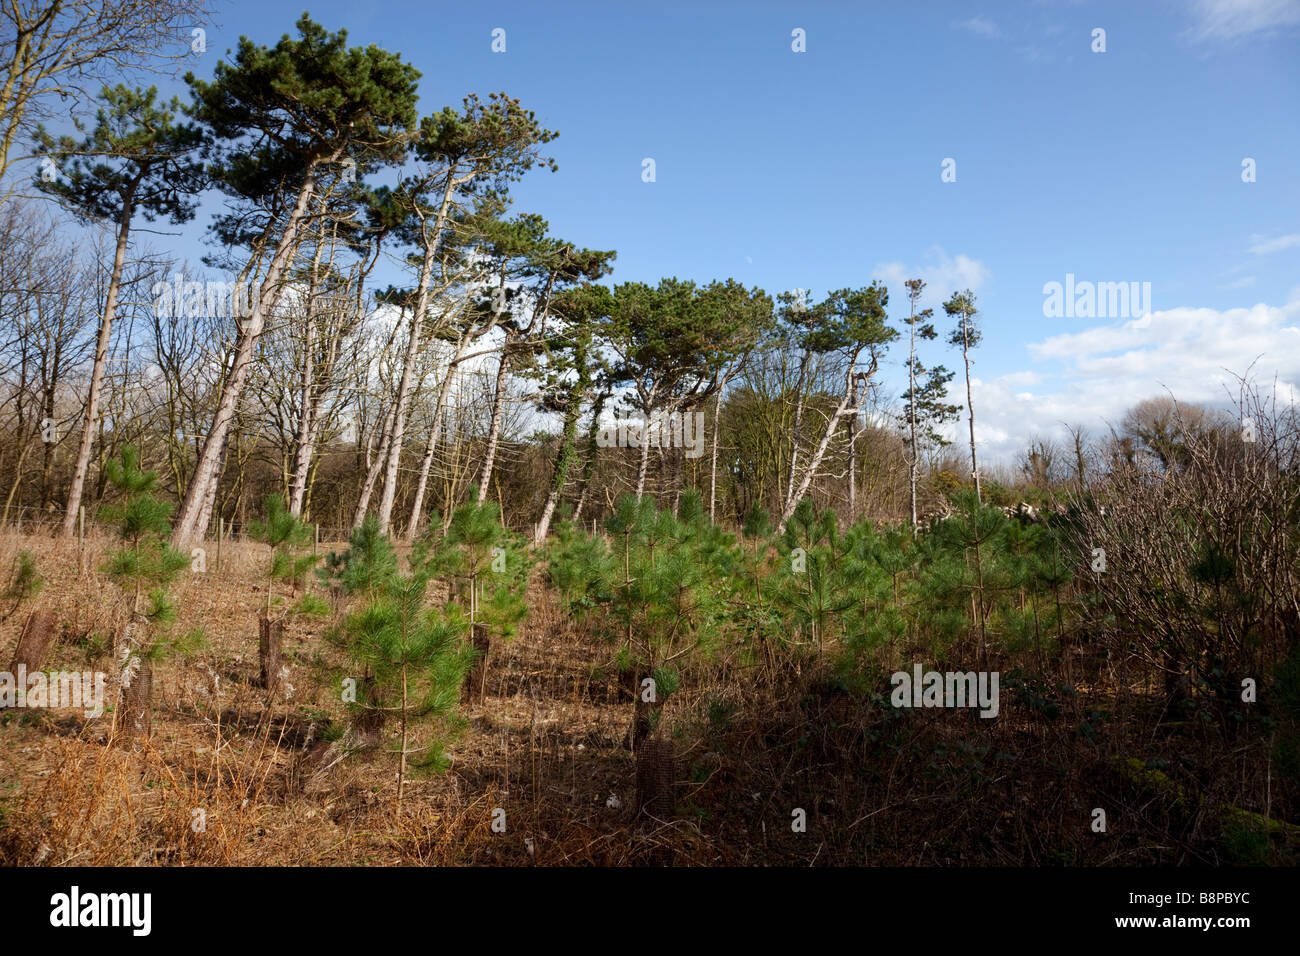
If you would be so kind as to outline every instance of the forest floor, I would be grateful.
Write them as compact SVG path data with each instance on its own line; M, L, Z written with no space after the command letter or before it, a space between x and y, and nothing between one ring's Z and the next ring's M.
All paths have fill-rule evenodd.
M846 690L815 666L769 680L725 652L704 682L687 680L665 705L660 734L672 742L675 810L663 819L636 813L636 761L627 743L634 705L613 664L614 649L571 621L539 580L529 590L529 617L508 643L494 638L483 703L460 708L467 725L449 747L449 771L410 778L398 813L396 756L382 752L353 755L325 769L323 727L345 721L337 681L320 676L339 654L324 638L330 617L288 614L282 647L289 680L273 700L258 685L257 618L265 593L266 546L233 542L216 566L177 585L178 629L202 628L209 645L199 654L154 665L152 734L137 751L105 746L112 714L89 720L79 710L7 710L0 714L0 865L607 865L938 864L1123 865L1278 861L1300 848L1299 829L1286 824L1260 846L1237 846L1229 824L1277 799L1254 771L1268 760L1265 745L1249 738L1230 747L1182 728L1159 729L1156 699L1108 662L1089 671L1086 649L1076 649L1058 716L1042 705L1051 689L1029 681L1005 695L999 720L982 720L972 711L898 711ZM82 563L76 545L0 534L0 568L9 568L19 550L31 550L47 582L38 597L0 622L0 666L7 666L32 608L55 610L61 629L45 670L107 670L108 635L123 623L121 591L92 569L110 542L90 540ZM1107 810L1108 830L1094 829L1096 808Z

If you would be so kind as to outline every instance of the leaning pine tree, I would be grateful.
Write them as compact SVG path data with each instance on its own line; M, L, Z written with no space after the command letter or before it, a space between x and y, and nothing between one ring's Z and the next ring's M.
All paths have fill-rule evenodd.
M173 529L173 544L180 547L206 532L227 442L267 318L275 312L286 280L286 270L301 240L311 202L333 166L401 162L416 121L416 82L421 74L398 56L375 46L348 48L346 30L331 34L304 14L298 24L298 39L285 36L271 49L242 38L232 63L219 62L211 83L186 75L196 101L192 111L225 150L209 171L215 183L242 206L262 211L263 231L249 238L254 253L239 282L243 283L254 264L265 260L265 270L249 315L239 322L216 408Z
M50 179L38 176L37 187L57 200L82 221L110 223L115 227L114 256L109 270L76 461L60 535L70 539L76 527L95 437L99 432L100 401L120 289L133 225L138 216L150 222L161 217L176 225L192 219L203 182L203 167L195 155L205 136L195 125L175 122L183 108L178 99L157 103L156 88L132 89L121 85L102 89L96 127L80 141L67 136L56 139L40 128L36 138L39 153L57 162L63 175Z

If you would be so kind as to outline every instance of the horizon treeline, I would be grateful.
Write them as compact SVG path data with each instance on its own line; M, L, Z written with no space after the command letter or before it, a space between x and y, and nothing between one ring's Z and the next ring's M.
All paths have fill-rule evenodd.
M267 494L282 494L292 515L344 533L374 513L382 531L410 539L457 508L469 491L498 503L504 523L541 543L558 515L597 521L628 491L675 509L683 491L699 491L711 519L736 526L757 506L785 523L805 496L849 525L858 519L917 525L965 487L996 505L1051 505L1122 465L1166 467L1181 430L1238 430L1236 417L1165 397L1140 400L1107 436L1069 423L1063 442L1033 435L1015 465L980 466L970 368L982 334L978 303L969 289L952 292L941 320L920 305L924 281L772 294L725 278L704 284L667 277L655 284L611 280L616 253L555 236L542 215L512 210L510 184L556 167L546 147L558 134L503 91L418 115L419 71L376 46L357 47L303 15L293 35L267 47L245 39L209 75L185 74L189 97L163 101L153 87L105 86L94 95L79 136L53 136L17 103L6 105L5 167L17 142L31 142L39 200L5 193L0 209L0 525L35 518L71 536L82 508L91 517L109 489L104 464L133 445L178 505L173 545L250 523ZM207 230L209 251L200 270L170 256L147 230L158 223ZM145 4L164 33L194 14L190 7ZM906 369L906 389L887 393L878 374L887 360ZM627 422L673 423L651 442ZM204 198L224 199L208 223L197 219Z

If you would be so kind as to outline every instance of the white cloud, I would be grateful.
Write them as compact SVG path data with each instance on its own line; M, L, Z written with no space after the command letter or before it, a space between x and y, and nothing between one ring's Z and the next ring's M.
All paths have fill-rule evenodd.
M942 303L955 292L967 289L977 293L990 277L990 271L981 261L962 254L950 257L942 247L934 246L927 251L924 263L910 266L900 262L879 263L873 268L871 276L884 282L891 291L891 301L906 301L905 279L919 278L925 281L926 287L921 299L921 307L940 309Z
M1180 401L1222 405L1238 394L1236 376L1249 372L1263 394L1275 389L1278 402L1295 401L1300 394L1300 287L1285 306L1263 305L1225 310L1185 307L1153 312L1144 318L1053 336L1028 346L1032 358L1055 365L1053 372L1019 371L972 383L977 439L987 463L1011 464L1034 435L1065 438L1064 423L1083 425L1095 434L1105 434L1108 421L1117 424L1127 409L1140 400L1169 391ZM965 388L960 369L949 387L949 401L964 403ZM949 427L949 437L961 441L967 427L964 412L960 421Z
M1251 245L1248 251L1256 255L1265 255L1284 250L1300 244L1300 233L1293 233L1268 239L1257 234L1251 236Z
M1223 285L1219 288L1226 290L1233 290L1247 287L1254 284L1256 277L1252 275L1245 276Z
M1010 386L1014 385L1029 386L1036 385L1044 381L1046 377L1043 373L1026 370L1003 375L998 380Z
M1300 0L1196 0L1193 9L1198 22L1191 32L1192 38L1199 41L1212 40L1230 40L1260 32L1300 25Z
M985 17L977 15L966 20L958 21L953 21L951 25L953 29L961 29L986 38L993 39L1002 36L1001 32L993 21Z

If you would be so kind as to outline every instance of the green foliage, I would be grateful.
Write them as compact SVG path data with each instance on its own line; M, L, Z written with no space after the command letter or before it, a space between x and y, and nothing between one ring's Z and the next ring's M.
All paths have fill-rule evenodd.
M210 640L202 627L196 627L179 635L161 637L154 641L148 652L149 659L156 662L165 660L175 657L188 658L210 648Z
M306 591L292 609L293 613L306 617L328 617L330 613L330 607L321 597Z
M138 450L133 447L123 448L121 460L106 463L105 471L109 481L121 495L121 501L100 510L101 520L117 524L118 535L125 546L110 555L104 570L126 590L135 592L132 609L139 613L138 598L149 587L151 600L157 614L166 614L170 607L165 588L190 562L187 556L169 546L165 541L171 530L170 521L173 506L155 496L157 473L142 471Z
M106 476L120 495L120 501L101 510L100 519L116 523L123 546L109 555L103 570L121 586L129 601L132 622L144 625L150 636L143 636L139 630L134 631L137 646L127 650L146 656L153 655L156 637L151 633L153 628L165 628L175 620L176 610L167 588L190 563L190 559L167 543L172 505L155 497L157 474L142 468L137 448L129 446L123 449L120 460L108 462L105 467Z
M289 582L295 591L318 562L316 555L299 553L312 541L313 532L311 527L290 513L283 498L278 495L268 495L264 500L265 520L250 523L250 537L271 546L272 556L268 571L265 609L269 616L274 581Z
M411 563L415 573L462 583L461 594L453 587L453 602L461 607L470 622L486 624L491 632L507 638L513 635L515 627L528 613L525 597L531 562L524 542L501 525L498 505L492 502L477 503L476 489L471 488L466 502L453 511L446 533L440 540L422 539L413 550Z
M402 727L401 754L404 771L408 757L415 755L414 766L434 770L443 769L446 764L443 747L458 725L456 712L461 686L472 659L472 651L464 639L469 623L456 607L435 610L424 607L427 578L421 574L387 576L376 588L371 598L344 620L342 632L350 657L373 677L375 700L360 700L351 706L357 711L376 710L398 718ZM421 720L431 726L430 736L421 747L410 747L407 737L410 721Z
M822 648L826 631L835 619L851 606L854 597L841 587L845 582L843 560L845 556L838 530L836 514L829 508L818 511L806 497L796 507L779 541L779 551L782 555L775 590L776 603L784 610L784 620L791 631L797 631L804 636L804 642Z
M697 500L683 495L679 516L658 508L649 497L639 500L629 495L619 500L605 527L606 536L588 536L569 524L561 524L549 551L548 574L572 609L601 611L595 618L603 637L620 643L620 662L655 676L661 696L671 693L679 681L672 662L710 653L721 646L730 612L731 583L743 565L734 538L709 522Z
M351 596L360 595L373 600L399 572L396 553L387 537L381 533L377 517L370 515L350 535L348 549L340 555L332 552L326 556L323 567L316 572L320 580L332 593Z
M771 515L756 499L744 516L741 529L744 536L750 539L759 539L767 537L772 531Z
M137 211L151 221L163 216L178 224L192 219L197 205L197 195L204 184L203 165L195 156L205 139L198 127L174 121L185 110L177 98L158 103L156 88L133 89L120 85L101 89L95 129L80 142L66 135L56 140L42 128L37 131L38 154L51 157L60 168L61 177L51 180L38 176L34 184L44 192L58 198L80 218L87 221L107 221L126 229Z
M32 555L27 551L22 551L15 557L12 574L3 595L3 600L13 604L1 620L7 618L25 601L32 600L42 589L46 581L39 571Z
M232 60L218 62L210 83L188 73L185 78L195 98L194 114L224 147L210 171L216 183L227 193L246 200L266 197L290 184L296 187L317 164L349 157L360 165L390 160L402 154L406 134L415 128L418 71L395 55L376 46L348 47L346 31L329 32L304 14L297 24L298 37L283 36L274 47L265 47L241 36Z
M954 293L944 305L945 312L951 317L957 317L957 323L947 339L949 344L967 349L976 347L981 342L982 334L976 323L975 318L979 311L975 306L976 296L968 289L962 292Z

